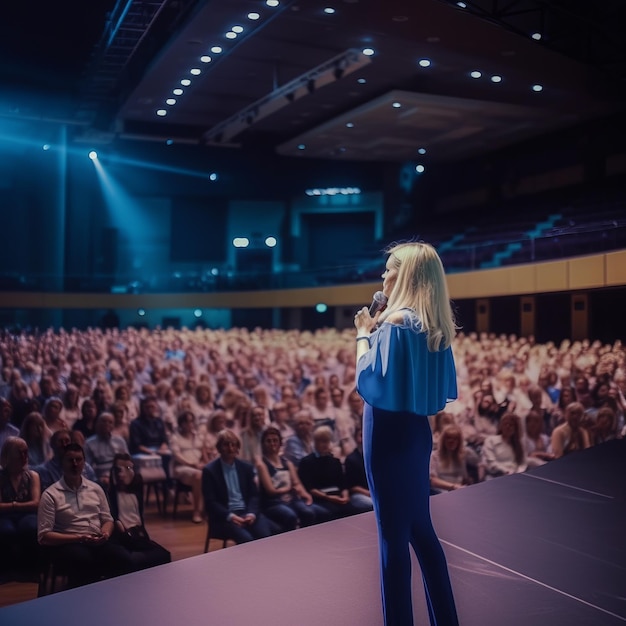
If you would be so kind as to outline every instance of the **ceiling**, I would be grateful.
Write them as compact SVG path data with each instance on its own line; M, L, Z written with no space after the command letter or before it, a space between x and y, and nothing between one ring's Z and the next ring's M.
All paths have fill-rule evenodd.
M0 96L0 117L17 119L64 118L75 128L74 139L87 142L108 142L118 137L154 141L170 141L245 149L259 147L287 156L345 160L400 161L417 158L419 148L432 161L455 160L490 151L536 135L608 115L625 108L626 46L620 29L626 21L622 0L607 0L590 10L590 3L525 0L468 1L465 8L444 0L283 0L274 8L261 0L90 0L91 11L85 11L83 2L68 2L69 9L41 20L16 9L12 19L26 22L4 30L0 69L14 89ZM232 40L225 35L235 25L243 28ZM530 38L535 31L544 34L541 42ZM481 71L481 78L471 78L471 71ZM247 17L251 11L260 15L255 21ZM369 57L362 52L368 47L375 52ZM42 93L55 98L53 107ZM201 62L202 55L210 55L211 62ZM218 44L221 54L209 51ZM81 19L83 28L71 26Z

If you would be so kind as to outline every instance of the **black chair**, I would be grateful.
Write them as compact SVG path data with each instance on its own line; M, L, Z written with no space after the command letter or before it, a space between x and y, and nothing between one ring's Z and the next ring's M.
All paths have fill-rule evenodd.
M229 540L234 541L232 538L221 536L217 534L212 534L210 521L207 516L207 532L204 547L204 553L209 552L209 544L211 539L216 539L222 541L222 549L227 547L227 543Z
M38 588L37 597L40 597L64 590L67 584L67 570L64 566L63 562L54 558L54 550L47 546L40 546L39 551L39 561ZM60 586L57 590L57 580L61 579Z
M177 512L180 494L188 494L192 493L192 487L184 484L178 480L175 481L172 518L175 519L177 518Z

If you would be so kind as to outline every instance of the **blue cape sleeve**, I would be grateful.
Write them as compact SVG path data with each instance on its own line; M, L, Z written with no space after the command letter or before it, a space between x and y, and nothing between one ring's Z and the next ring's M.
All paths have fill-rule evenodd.
M360 358L357 364L357 391L370 406L390 411L406 411L425 416L434 414L444 408L446 403L457 398L456 371L452 352L450 347L437 352L429 352L427 345L427 335L418 327L385 323L370 337L370 350Z

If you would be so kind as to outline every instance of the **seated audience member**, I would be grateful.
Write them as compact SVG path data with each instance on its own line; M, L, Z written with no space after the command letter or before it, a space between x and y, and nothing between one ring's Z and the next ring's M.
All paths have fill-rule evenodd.
M431 453L430 466L430 483L433 490L440 491L450 491L458 489L469 483L469 479L466 462L465 447L461 429L455 424L449 424L442 429L438 448Z
M63 408L62 400L56 396L52 396L46 400L41 411L44 420L47 428L51 433L57 430L64 430L68 428L67 424L62 416Z
M72 430L81 432L85 438L85 440L89 437L95 434L95 424L97 416L97 407L95 402L90 398L86 398L81 405L81 418L74 423Z
M111 412L114 418L114 423L113 434L119 436L125 440L128 444L130 435L129 428L128 409L124 403L118 401L113 404L111 408Z
M79 388L72 384L68 384L65 392L63 396L63 409L62 416L68 426L69 429L72 429L75 422L80 418L81 414L79 403Z
M262 458L257 461L257 470L259 478L261 499L261 506L263 513L280 527L281 531L294 530L298 525L302 527L311 525L318 521L324 521L327 517L326 511L313 503L313 499L303 486L292 463L280 454L282 439L280 432L276 427L270 426L264 430L261 440L262 452Z
M294 434L294 430L289 424L289 412L287 403L281 400L275 403L271 412L272 425L276 427L280 431L282 440L285 441L286 439Z
M314 502L325 509L331 519L347 516L357 512L351 504L348 490L345 485L345 479L342 465L340 460L332 456L331 448L332 444L332 430L327 426L320 426L313 432L314 452L304 457L298 467L298 474L304 487L313 497Z
M544 424L543 432L547 433L551 433L553 420L552 419L552 404L546 393L537 385L532 385L528 391L528 397L531 403L531 407L529 411L533 411L541 416Z
M61 462L62 454L66 446L72 443L72 435L75 431L60 430L53 433L50 442L53 456L46 462L33 468L39 475L42 492L62 477L63 471ZM85 463L83 476L89 480L96 481L96 476L94 471L89 464Z
M288 438L285 443L284 450L284 454L287 459L293 463L297 469L301 460L313 451L313 443L312 439L313 427L313 419L309 409L302 409L297 412L294 424L295 434Z
M19 370L14 370L17 374L13 379L8 399L12 407L12 423L19 429L26 415L31 412L40 410L40 407L33 398L27 385L19 376Z
M194 391L194 399L192 403L192 409L197 419L198 425L202 426L206 424L210 416L215 409L215 403L212 390L209 384L205 382L201 382L196 387Z
M4 443L4 441L10 437L15 437L20 436L20 430L15 425L11 423L11 418L13 413L13 409L9 401L4 398L0 398L0 449Z
M131 456L127 453L117 453L114 457L108 482L108 491L111 513L115 525L113 535L113 540L122 545L129 553L129 557L132 564L132 572L171 562L171 553L157 543L151 540L145 527L143 515L144 506L143 495L143 482L140 474L135 472Z
M217 437L219 433L226 428L226 423L227 417L226 412L222 409L216 409L210 416L207 422L207 428L205 436L205 448L208 462L213 460L219 456L216 447Z
M588 448L591 444L589 434L587 430L580 425L584 415L584 407L582 403L578 402L572 402L566 407L564 415L565 421L554 429L552 433L551 440L552 450L556 459L572 452Z
M84 452L79 445L70 443L63 450L61 458L63 477L46 489L42 494L38 510L38 540L41 545L50 547L51 558L57 562L62 563L67 572L68 587L72 588L108 577L123 574L133 570L128 553L120 544L110 541L114 525L106 495L100 485L83 477L85 462Z
M241 459L255 465L261 455L261 435L267 423L268 412L266 408L261 406L254 406L251 411L250 422L248 426L241 433Z
M200 431L196 426L196 420L194 414L190 411L184 411L177 418L178 425L177 429L172 435L170 439L173 461L173 476L183 484L192 487L193 504L194 508L191 520L195 523L202 523L203 502L202 497L202 470L208 461L208 457L205 445L205 431L202 426Z
M50 437L50 433L46 426L42 415L38 412L32 412L25 417L20 430L19 436L26 441L28 448L28 462L31 467L42 464L53 456L49 441Z
M203 496L212 534L231 539L238 543L243 543L270 536L269 522L259 510L259 494L254 475L254 467L248 463L237 459L241 446L239 439L232 431L224 430L218 435L217 446L220 457L204 467L202 477Z
M596 415L595 422L590 430L590 441L591 445L597 445L613 439L617 438L616 417L615 412L609 406L604 406L599 409Z
M114 420L112 413L106 412L102 412L97 418L95 428L95 434L86 439L84 448L87 462L92 466L96 474L97 481L102 485L106 487L115 455L119 453L128 453L128 447L125 440L118 436L113 434Z
M527 463L522 442L520 417L512 413L506 413L501 417L497 435L488 435L484 442L481 453L482 464L485 471L485 480L501 476L522 472L527 469Z
M438 448L440 438L443 431L446 426L455 424L455 419L453 414L442 410L436 413L433 420L432 437L433 435L433 451Z
M160 408L156 397L150 396L141 399L139 416L130 423L129 448L131 455L144 454L157 454L161 456L162 466L169 480L170 471L171 451L169 446L164 422L160 416Z
M525 420L525 434L523 438L523 443L528 463L529 468L537 467L544 464L549 461L555 458L552 452L550 438L544 431L545 421L545 415L541 412L531 409Z
M583 375L575 377L574 385L574 389L576 401L583 405L583 409L585 410L592 407L593 403L593 399L591 395L589 380Z
M373 504L370 493L366 475L363 455L362 432L361 428L357 426L354 436L356 444L355 448L351 453L347 455L344 463L345 477L345 485L349 492L350 496L350 502L354 509L359 512L365 512L373 509Z
M28 571L36 564L37 550L37 509L40 498L40 482L37 473L28 469L28 450L26 442L18 437L11 437L4 442L0 451L0 523L0 559L3 565L13 571L23 570Z

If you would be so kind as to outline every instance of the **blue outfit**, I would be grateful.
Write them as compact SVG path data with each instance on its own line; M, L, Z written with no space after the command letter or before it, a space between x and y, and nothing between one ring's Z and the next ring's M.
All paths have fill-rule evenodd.
M357 366L357 388L365 403L363 423L363 442L365 466L378 526L381 573L381 588L385 626L412 626L411 567L408 543L413 547L421 567L431 626L458 626L458 620L444 552L432 526L429 507L429 463L432 446L432 436L427 416L434 414L457 396L456 373L451 348L430 352L427 346L427 337L413 311L406 310L402 324L383 323L370 337L370 350L359 359Z

